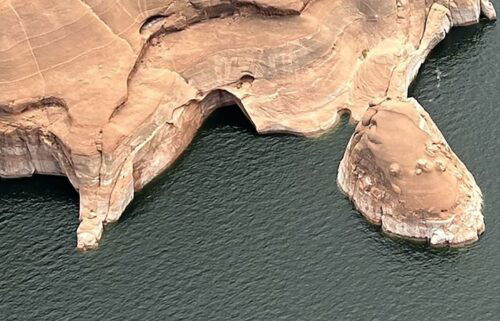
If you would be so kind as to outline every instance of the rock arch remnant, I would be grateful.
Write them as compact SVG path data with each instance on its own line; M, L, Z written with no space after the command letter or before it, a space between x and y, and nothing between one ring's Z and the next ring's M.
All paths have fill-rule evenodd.
M495 12L489 0L415 1L397 0L69 0L3 0L0 4L0 176L7 178L39 174L66 175L80 194L80 225L77 232L77 248L84 250L97 248L105 223L116 222L137 191L169 166L187 146L203 121L214 108L237 102L260 133L284 132L307 136L318 136L336 125L342 112L349 111L352 122L360 122L340 166L339 184L370 222L381 224L385 231L407 238L428 239L433 245L458 245L474 241L484 229L481 207L481 194L472 176L450 149L430 118L414 100L407 98L407 88L431 49L444 38L451 27L479 22L480 14L495 20ZM407 147L390 136L396 132L419 145L418 153L407 155ZM409 125L398 128L394 122ZM432 190L425 187L434 182Z

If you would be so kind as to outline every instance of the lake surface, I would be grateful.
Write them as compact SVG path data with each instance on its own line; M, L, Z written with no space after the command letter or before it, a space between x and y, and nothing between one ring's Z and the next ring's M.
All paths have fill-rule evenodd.
M65 178L47 177L0 181L0 320L9 320L385 320L498 320L500 313L500 142L500 29L493 23L454 30L432 54L410 91L429 112L455 151L475 176L485 195L486 234L475 245L462 249L435 250L424 246L385 238L355 211L336 187L337 168L353 128L345 123L321 138L312 140L282 135L257 136L248 121L236 108L222 109L209 119L189 149L174 167L139 193L118 224L108 227L98 251L82 254L75 251L78 204L77 195Z

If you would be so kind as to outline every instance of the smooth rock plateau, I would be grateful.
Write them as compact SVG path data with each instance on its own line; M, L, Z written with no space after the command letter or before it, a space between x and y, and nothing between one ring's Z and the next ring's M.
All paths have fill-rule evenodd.
M105 224L117 221L138 190L170 166L188 145L205 118L218 107L237 104L260 133L288 133L312 137L320 135L334 127L343 113L348 113L353 123L359 122L340 166L338 183L369 222L381 225L385 232L406 238L427 240L435 246L461 245L475 241L484 230L481 193L471 174L452 151L428 115L416 101L407 97L407 89L427 55L445 36L451 27L477 23L481 15L493 21L497 16L489 0L422 1L392 0L96 0L6 0L0 3L0 177L10 178L44 174L67 176L80 195L80 225L77 232L77 248L85 251L97 247Z

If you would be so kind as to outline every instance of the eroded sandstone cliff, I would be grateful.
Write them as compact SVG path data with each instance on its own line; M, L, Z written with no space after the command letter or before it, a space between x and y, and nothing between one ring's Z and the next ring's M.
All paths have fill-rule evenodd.
M415 102L407 100L407 88L430 50L443 38L452 26L477 23L481 14L495 20L495 12L489 0L397 0L67 0L3 0L0 6L0 177L30 176L35 173L67 176L80 195L80 225L77 232L79 249L97 248L105 223L116 222L137 191L169 166L187 146L205 118L216 108L237 103L260 133L283 132L307 136L317 136L334 127L342 113L349 113L353 123L365 119L358 127L341 166L339 182L364 215L388 231L404 237L426 238L437 244L462 243L474 240L483 229L480 192L468 171L449 149L429 117ZM400 130L407 135L439 141L448 165L453 171L439 172L439 162L416 153L411 160L398 160L400 148L389 134L380 137L381 149L371 144L379 138L364 127L379 119L375 130L390 133ZM389 198L380 198L358 182L370 180ZM364 162L364 154L371 154L363 177L355 164ZM394 128L386 118L408 123L414 127ZM418 194L430 181L438 182L431 193ZM407 178L416 165L422 172L418 178ZM394 179L391 170L395 163L403 175ZM429 173L421 160L434 164ZM411 114L411 120L401 116L397 113ZM421 206L416 203L417 198L426 202ZM473 199L465 202L464 195Z

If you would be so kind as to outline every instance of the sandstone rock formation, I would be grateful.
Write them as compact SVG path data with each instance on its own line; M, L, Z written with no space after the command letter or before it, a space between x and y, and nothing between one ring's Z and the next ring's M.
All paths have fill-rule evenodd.
M369 108L359 123L340 164L338 181L341 189L349 195L358 209L370 222L382 226L382 230L389 234L408 238L429 240L432 245L440 246L445 245L457 246L475 241L484 230L483 216L481 215L482 195L472 176L463 164L451 150L444 138L423 108L413 99L403 100L386 100L379 105Z
M407 89L428 53L446 34L452 26L477 23L481 13L489 19L495 19L495 12L489 0L138 0L2 0L0 6L0 176L8 178L38 174L66 175L80 194L80 225L77 232L79 250L97 248L105 223L116 222L137 191L169 166L187 146L205 118L218 106L238 104L260 133L283 132L307 136L317 136L335 126L341 113L349 113L353 122L361 120L370 104L389 98L401 104L383 104L373 110L397 109L399 105L409 114L412 105L422 115L417 103L406 103ZM393 154L374 155L371 169L385 175L387 162L398 164L404 175L401 182L391 178L387 182L394 182L407 204L392 208L394 216L378 215L361 206L374 206L381 201L372 194L363 195L352 182L360 177L351 168L349 155L343 162L340 183L365 215L388 231L404 236L431 238L432 243L457 243L478 238L453 234L481 230L480 195L473 179L454 154L443 147L449 164L466 179L453 180L455 170L445 174L424 173L435 181L443 179L435 188L453 192L460 200L439 201L435 210L453 210L452 228L432 233L424 225L431 221L447 222L452 216L426 208L418 221L407 210L416 210L412 195L420 190L411 184L422 182L405 178L412 161L396 161ZM428 116L422 116L431 132L421 132L433 139L441 138ZM351 144L353 150L375 151L367 145ZM468 203L459 198L466 194L476 198ZM389 149L398 150L392 139L387 139ZM362 162L363 156L354 154L352 162ZM379 187L389 194L395 192L386 185ZM354 137L368 137L372 135L356 133ZM434 197L426 194L424 198L432 203Z

